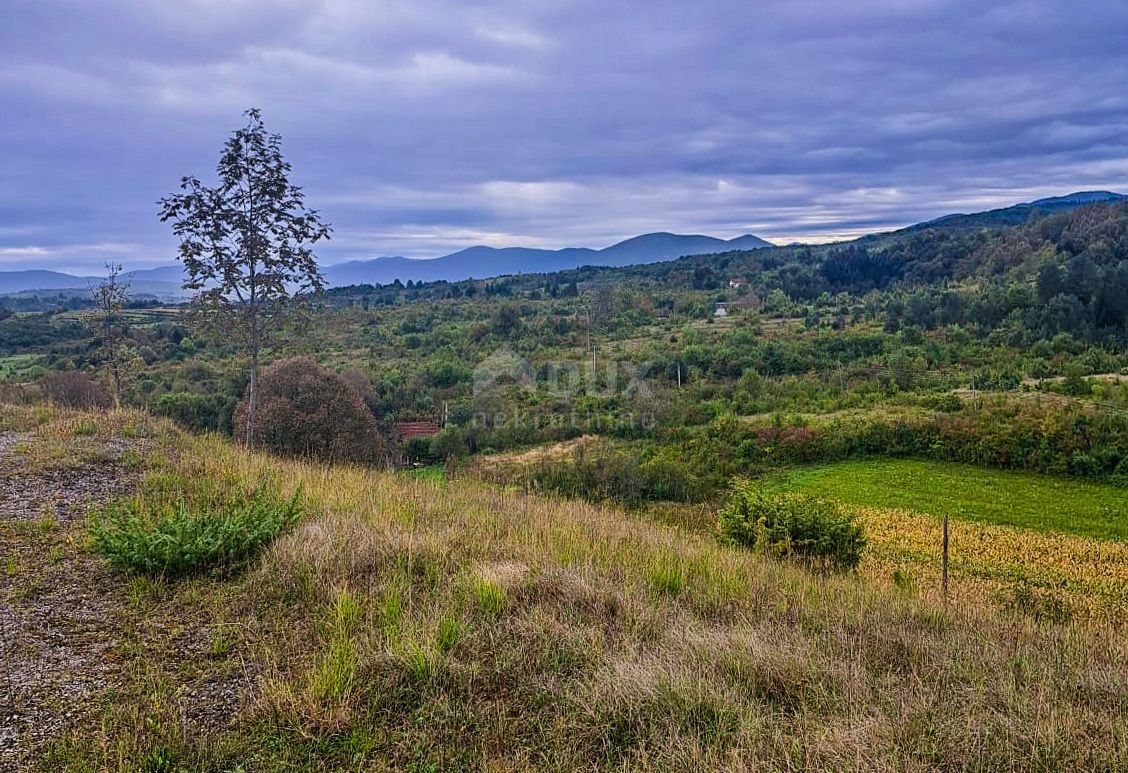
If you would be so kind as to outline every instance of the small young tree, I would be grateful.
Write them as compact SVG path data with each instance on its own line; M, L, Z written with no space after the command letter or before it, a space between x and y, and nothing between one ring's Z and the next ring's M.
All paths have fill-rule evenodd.
M122 313L130 298L130 283L121 279L121 265L106 263L107 276L92 289L91 293L94 304L94 312L86 319L90 330L99 342L101 351L111 378L114 407L120 407L123 381L123 371L128 360L127 353L128 330Z
M292 166L282 157L280 135L266 132L259 109L246 111L247 124L228 139L217 167L219 186L209 188L194 177L182 178L180 193L161 199L160 220L173 222L173 233L180 238L179 255L188 273L183 287L194 292L193 306L199 320L239 346L248 358L249 381L245 421L242 428L246 445L254 444L260 352L281 332L310 297L325 288L311 245L330 236L330 230L315 211L306 207L302 190L288 181Z

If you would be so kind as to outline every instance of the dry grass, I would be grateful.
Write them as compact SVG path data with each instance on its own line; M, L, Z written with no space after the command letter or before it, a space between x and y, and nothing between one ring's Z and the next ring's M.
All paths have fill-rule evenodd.
M45 406L18 406L0 403L0 436L11 433L15 435L13 449L30 471L74 469L93 464L115 463L138 468L164 464L169 454L175 454L181 435L173 426L142 411L127 409L99 412L91 412Z
M951 609L877 588L858 577L821 578L608 508L549 498L530 498L460 480L444 487L361 469L294 464L239 452L218 441L204 440L190 454L204 473L257 479L272 470L305 489L321 513L275 544L246 586L248 604L287 615L290 637L271 644L276 664L250 726L289 739L283 757L323 750L328 738L397 767L418 764L505 769L634 768L894 769L1116 767L1128 764L1128 739L1119 718L1128 707L1127 645L1117 630L1094 623L1049 626L973 604Z
M953 520L950 525L951 555L951 595L953 600L981 605L1022 603L1021 595L1028 587L1033 613L1052 611L1045 606L1054 605L1055 614L1104 619L1120 625L1128 618L1128 543ZM860 567L861 574L877 582L888 581L896 571L900 583L933 600L940 599L940 523L937 518L904 511L862 507L860 511L871 545Z
M549 462L565 461L577 452L592 448L600 443L600 439L593 435L583 435L574 439L518 452L492 454L488 456L477 457L471 461L471 466L480 465L492 466L503 465L510 467L528 467Z
M134 719L85 729L65 743L64 766L116 767L122 733L136 733L133 752L158 749L186 769L415 769L563 770L568 769L760 770L1123 769L1128 766L1128 645L1119 629L1098 621L1046 624L973 602L945 608L859 577L821 577L608 507L506 492L462 479L439 485L364 469L288 462L241 451L216 438L185 439L178 465L187 473L260 481L268 472L289 487L304 486L313 515L272 545L256 568L238 579L193 586L200 597L175 596L193 614L222 594L226 625L239 633L239 658L262 673L259 687L231 727L210 733L171 732L176 712L153 708L121 713Z

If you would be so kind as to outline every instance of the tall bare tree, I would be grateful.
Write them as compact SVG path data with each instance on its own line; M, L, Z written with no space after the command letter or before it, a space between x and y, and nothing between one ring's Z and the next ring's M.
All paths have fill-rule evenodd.
M282 156L280 135L266 132L259 109L247 110L247 123L227 140L217 167L219 184L209 188L194 177L181 178L181 192L161 200L160 220L173 222L173 233L180 238L179 256L186 269L185 288L194 292L193 309L207 326L238 345L248 358L249 378L245 443L253 445L261 352L324 285L311 245L330 236L330 227L322 222L317 211L306 207L303 191L289 181L291 166Z
M127 354L128 330L123 312L130 299L130 282L121 276L122 266L117 264L106 263L106 277L91 289L91 295L94 302L94 311L87 319L87 324L98 341L112 381L114 406L119 409L121 403L123 371L128 360Z
M618 312L618 299L612 286L605 284L600 284L593 288L588 309L588 336L592 362L592 371L591 378L594 384L596 377L598 336L602 328L607 326L612 316Z

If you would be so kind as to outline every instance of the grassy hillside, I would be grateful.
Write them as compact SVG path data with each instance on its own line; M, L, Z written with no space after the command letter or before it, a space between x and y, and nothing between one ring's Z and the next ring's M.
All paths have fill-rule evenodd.
M975 603L944 607L852 576L821 576L611 507L503 491L483 484L284 461L240 450L217 437L184 437L140 414L69 415L9 411L0 426L19 431L20 456L45 469L76 465L138 437L148 439L130 460L132 470L232 487L267 481L282 495L302 487L305 518L244 570L175 580L106 573L104 593L118 601L103 617L115 626L106 653L122 679L96 698L91 716L59 733L43 763L50 769L206 769L682 769L1116 769L1128 765L1128 734L1121 719L1128 707L1128 645L1119 629L1096 621L1050 624ZM3 534L8 545L43 539L41 530L8 528Z

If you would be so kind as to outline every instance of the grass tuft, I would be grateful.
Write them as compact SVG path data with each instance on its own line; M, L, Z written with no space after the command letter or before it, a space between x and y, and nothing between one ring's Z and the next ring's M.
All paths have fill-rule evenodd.
M489 615L499 615L504 608L506 599L505 589L494 581L476 576L472 582L471 587L472 594L480 608Z
M682 594L685 590L688 582L687 573L685 569L677 558L672 556L659 556L657 561L646 568L646 581L652 592L659 596L676 596Z

